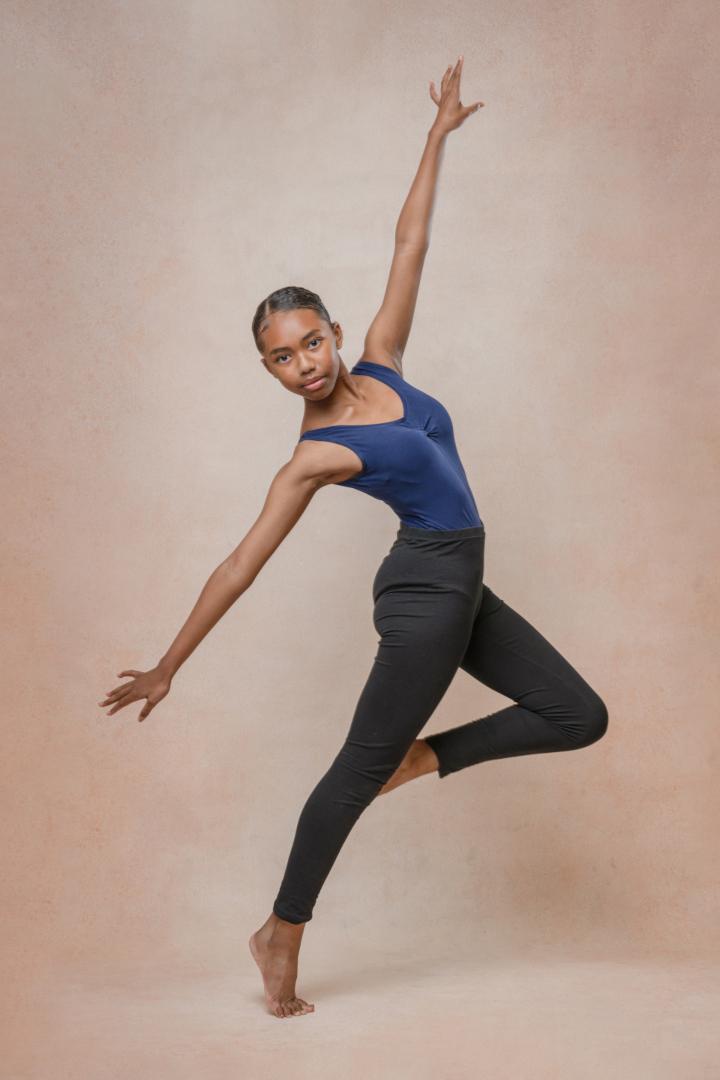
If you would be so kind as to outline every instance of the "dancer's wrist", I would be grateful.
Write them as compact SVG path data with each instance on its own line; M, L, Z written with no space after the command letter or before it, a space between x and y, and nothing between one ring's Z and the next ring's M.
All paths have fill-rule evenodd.
M431 126L428 132L428 141L431 142L441 143L446 139L448 132L447 130L442 128L436 121Z

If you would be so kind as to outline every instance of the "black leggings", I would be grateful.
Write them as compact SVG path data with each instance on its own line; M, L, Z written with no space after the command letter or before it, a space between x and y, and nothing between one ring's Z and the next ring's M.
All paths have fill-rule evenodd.
M400 524L396 538L373 579L374 623L380 637L372 668L358 701L348 734L337 756L309 795L300 815L286 869L273 909L277 916L294 924L309 921L320 890L355 822L393 774L443 697L458 667L517 703L487 716L425 738L439 759L439 778L482 761L586 747L606 732L608 716L604 701L538 631L483 583L485 530L480 526L451 531L419 529Z

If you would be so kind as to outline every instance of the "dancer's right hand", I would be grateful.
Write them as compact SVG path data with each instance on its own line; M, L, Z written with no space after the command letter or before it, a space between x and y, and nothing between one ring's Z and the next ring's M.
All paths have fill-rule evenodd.
M156 667L145 672L129 669L124 670L118 673L118 677L133 676L132 681L122 684L107 692L105 700L98 703L102 708L108 705L113 706L107 715L109 716L135 701L146 699L146 703L143 707L138 717L138 721L143 721L155 706L166 696L170 689L172 680L167 672Z

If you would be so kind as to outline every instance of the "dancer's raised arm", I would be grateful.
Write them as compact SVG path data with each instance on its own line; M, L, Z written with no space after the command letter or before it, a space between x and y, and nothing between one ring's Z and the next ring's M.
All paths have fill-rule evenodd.
M462 124L467 117L484 103L477 102L470 106L462 106L459 96L463 60L460 56L454 68L449 65L442 79L440 95L436 92L434 82L430 82L430 95L439 108L436 117L429 131L420 164L398 219L395 232L395 248L383 301L367 332L364 343L363 358L392 366L402 374L402 358L412 324L425 256L429 246L430 226L440 166L447 134Z

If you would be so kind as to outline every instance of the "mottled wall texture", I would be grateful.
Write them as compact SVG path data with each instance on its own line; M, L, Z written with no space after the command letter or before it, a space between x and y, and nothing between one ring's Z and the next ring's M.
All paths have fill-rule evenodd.
M318 291L347 334L341 356L351 367L383 295L396 222L435 112L427 86L462 51L464 99L486 105L447 141L417 313L404 359L407 378L446 403L486 529L486 581L561 650L607 701L611 725L602 741L579 751L490 762L441 781L430 775L377 801L358 822L321 893L308 942L318 953L359 937L409 950L426 941L478 942L488 953L661 958L718 954L718 282L718 10L713 2L533 2L277 3L6 0L2 13L4 669L2 938L16 1002L51 971L196 970L247 965L246 937L268 916L303 801L337 752L376 650L369 584L397 529L388 507L348 488L324 488L255 581L177 674L170 694L141 726L136 704L110 718L96 705L122 669L153 667L184 621L209 574L247 532L298 436L302 405L263 370L249 331L256 304L275 287L297 283ZM493 712L508 702L460 671L426 732Z

